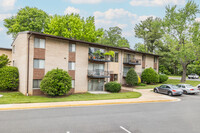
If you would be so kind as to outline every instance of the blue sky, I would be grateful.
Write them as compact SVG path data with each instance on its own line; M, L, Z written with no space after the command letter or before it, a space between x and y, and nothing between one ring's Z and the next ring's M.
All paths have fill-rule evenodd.
M181 8L188 0L0 0L0 47L5 47L10 49L12 41L13 40L11 36L6 34L7 30L3 25L3 19L8 18L16 14L19 9L25 7L25 6L36 7L43 10L49 14L53 15L57 14L61 15L73 13L79 13L82 17L95 16L95 23L97 28L101 28L108 29L109 27L118 26L123 29L123 36L127 38L130 43L132 49L136 43L143 41L135 37L134 32L134 26L143 20L150 16L163 18L165 14L165 6L170 4L171 5L177 5ZM200 0L193 0L198 4L200 5ZM197 20L200 20L199 15Z

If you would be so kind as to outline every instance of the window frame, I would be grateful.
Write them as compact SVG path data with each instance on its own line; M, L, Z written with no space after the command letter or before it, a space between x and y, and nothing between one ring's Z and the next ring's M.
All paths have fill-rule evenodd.
M69 52L76 52L76 44L75 43L71 43L70 45L69 43Z
M33 62L33 68L36 69L45 69L45 60L43 59L34 59ZM38 66L37 68L35 64L37 60L38 62ZM42 66L41 61L43 61L43 67L40 67L41 64Z
M46 39L42 38L35 37L34 40L34 48L38 48L45 49L46 45ZM44 44L42 48L41 41L42 40L44 40ZM36 44L36 40L38 39L39 40L38 43L40 44ZM40 46L37 46L38 45Z
M40 86L42 79L33 79L33 84L32 88L35 89L39 89L40 87ZM38 82L37 83L37 87L34 87L34 81Z
M75 70L76 66L76 63L71 61L69 61L68 64L68 70ZM72 67L73 65L70 66L70 64L74 64L74 69L72 69ZM70 69L70 67L71 67L71 68Z

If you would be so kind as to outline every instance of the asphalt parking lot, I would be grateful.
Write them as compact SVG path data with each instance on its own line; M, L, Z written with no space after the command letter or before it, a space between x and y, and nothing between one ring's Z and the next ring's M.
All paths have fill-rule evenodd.
M52 108L50 109L40 109L9 111L0 111L0 133L66 133L200 133L200 127L199 125L200 121L200 94L196 95L189 95L175 96L181 99L181 101L177 102L148 103L130 104L110 105L75 107Z

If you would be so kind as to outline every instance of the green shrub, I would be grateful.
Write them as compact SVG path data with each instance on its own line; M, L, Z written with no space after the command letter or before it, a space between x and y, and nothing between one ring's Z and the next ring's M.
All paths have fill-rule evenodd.
M105 90L109 92L119 92L121 89L121 84L116 82L109 82L105 84Z
M19 77L18 68L10 66L7 66L0 68L0 90L2 91L6 91L17 90L19 85Z
M146 84L145 83L141 83L136 86L146 86Z
M10 64L10 62L8 56L4 54L3 53L0 57L0 68L1 68Z
M145 83L150 84L154 83L158 83L159 81L159 76L155 70L151 68L149 68L145 69L142 73L141 78L142 76L142 82Z
M133 68L129 69L129 70L126 76L126 82L127 84L132 86L138 84L138 76Z
M159 74L159 83L162 83L168 80L168 76L164 74Z
M53 96L58 96L65 95L72 87L71 82L71 78L67 72L67 71L62 70L64 69L60 69L56 68L58 69L54 69L48 72L47 73L41 82L40 87L42 92L43 92L48 95Z

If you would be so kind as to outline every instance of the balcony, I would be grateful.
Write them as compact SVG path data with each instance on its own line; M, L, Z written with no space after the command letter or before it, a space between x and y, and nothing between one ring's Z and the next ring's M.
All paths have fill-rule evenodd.
M111 60L110 56L99 55L101 56L97 55L90 54L88 55L89 61L103 62L111 62Z
M123 62L124 64L133 65L141 65L141 60L140 59L128 58L124 58Z
M110 72L108 71L100 70L96 69L98 70L88 70L88 77L93 78L110 78Z

